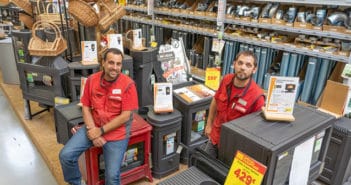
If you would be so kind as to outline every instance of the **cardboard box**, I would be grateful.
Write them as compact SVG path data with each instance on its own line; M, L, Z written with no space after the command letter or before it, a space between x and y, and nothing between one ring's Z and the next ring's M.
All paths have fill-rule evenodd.
M328 80L320 99L319 103L317 104L318 108L318 110L325 112L334 116L338 118L343 116L344 109L346 105L349 90L349 86L346 85L341 83Z
M298 22L294 22L293 26L299 28L308 29L312 29L312 24L308 23Z
M323 25L323 30L326 31L331 31L335 32L344 33L346 32L346 28L342 26L335 26L327 25Z
M270 18L259 18L259 23L266 23L271 24L272 23L272 19Z

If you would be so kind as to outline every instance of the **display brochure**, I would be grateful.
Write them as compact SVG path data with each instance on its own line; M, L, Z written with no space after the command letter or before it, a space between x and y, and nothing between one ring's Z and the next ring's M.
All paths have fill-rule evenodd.
M294 121L293 112L297 90L299 79L298 77L289 77L275 76L271 76L270 79L269 84L266 101L266 105L263 112L267 120L290 121Z
M214 90L217 90L219 87L221 75L221 68L215 67L213 68L206 68L205 75L205 85L210 88Z
M343 115L350 118L351 116L351 87L350 89L351 83L351 64L346 64L343 70L341 75L343 78L343 84L347 85L349 88L348 95L346 100L346 104L344 110Z
M161 45L159 51L158 58L158 62L162 63L161 64L161 70L163 71L162 75L166 80L166 81L171 83L173 84L177 84L185 82L189 81L188 80L187 70L189 65L185 54L182 45L182 41L177 41L179 40L172 39L172 44Z
M212 46L211 51L214 52L218 53L222 53L225 43L225 42L224 40L220 40L216 38L213 38L212 42Z
M95 41L81 41L82 60L82 64L85 65L98 64L97 46L97 42Z
M116 48L123 52L124 54L123 39L122 34L108 34L107 36L108 48Z
M204 85L202 84L196 84L194 85L193 85L181 88L174 90L174 94L175 93L181 97L184 100L189 103L192 103L204 99L202 98L213 97L215 93L215 92Z
M266 166L247 155L239 150L237 150L235 157L229 171L224 185L260 185L262 181L267 168Z
M341 76L344 78L351 78L351 64L346 64L342 72Z
M132 31L133 35L133 41L132 48L138 50L143 50L144 48L142 42L142 30L140 29L136 29Z
M154 112L156 113L173 112L173 101L172 88L172 84L170 83L154 83Z

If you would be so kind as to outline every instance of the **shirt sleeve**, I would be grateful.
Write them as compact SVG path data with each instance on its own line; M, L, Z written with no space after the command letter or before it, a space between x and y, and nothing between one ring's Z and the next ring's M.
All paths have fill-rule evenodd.
M136 88L135 83L133 83L129 85L129 86L126 90L123 96L122 109L122 111L128 111L137 110L138 108L138 97Z
M83 95L82 94L81 100L80 100L83 106L91 107L91 101L89 100L91 100L90 96L91 98L90 90L91 86L90 88L91 84L91 78L88 78L85 84Z

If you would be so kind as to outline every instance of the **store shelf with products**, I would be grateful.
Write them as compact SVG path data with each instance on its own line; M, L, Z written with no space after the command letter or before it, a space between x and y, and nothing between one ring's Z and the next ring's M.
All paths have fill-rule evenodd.
M161 20L157 20L153 21L145 17L137 16L139 17L127 15L122 18L124 20L135 22L157 26L175 30L183 31L187 32L194 33L207 36L213 37L217 37L217 32L213 29L206 29L211 31L204 31L204 29L202 28L191 26L183 25L181 24L165 23Z
M321 5L334 5L345 6L349 6L351 5L351 1L347 0L313 0L274 0L274 2L286 3L297 4L304 4ZM272 2L272 0L253 0L251 1L260 2Z
M288 43L284 44L274 43L267 41L254 40L247 37L234 36L229 34L224 34L224 36L225 40L236 41L243 43L251 44L254 45L259 46L272 48L274 49L286 51L294 53L317 57L320 58L328 59L342 62L349 63L349 57L345 56L338 55L331 53L327 53L308 49L296 47L294 44Z

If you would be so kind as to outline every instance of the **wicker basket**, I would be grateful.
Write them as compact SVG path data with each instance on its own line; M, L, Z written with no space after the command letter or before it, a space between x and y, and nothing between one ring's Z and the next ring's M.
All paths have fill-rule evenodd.
M38 14L36 18L37 21L43 20L46 21L54 22L56 24L60 25L61 23L61 15L58 13L50 12L50 7L54 8L53 7L53 3L48 3L45 8L45 2L40 3L40 1L38 0L37 1L37 12ZM41 12L40 5L41 4L43 7L44 12ZM65 23L65 21L62 21L62 23Z
M116 3L115 4L113 0L100 0L100 12L99 27L101 30L105 30L109 28L110 26L111 25L126 14L126 10L121 6L117 6Z
M30 53L30 55L41 56L56 56L60 54L66 50L67 48L67 42L61 35L59 27L55 24L51 22L42 21L38 21L34 23L32 30L32 37L29 42L28 49ZM44 29L48 29L46 28L54 30L56 38L51 42L47 41L44 41L37 36L36 34L36 30Z
M32 7L30 2L28 1L30 0L11 0L11 2L15 4L17 6L21 8L27 13L30 15L32 15L33 11L32 13Z
M0 6L5 6L9 4L9 0L0 0Z
M31 16L24 13L19 13L19 20L24 23L24 24L28 29L32 29L32 28L34 21L32 16L31 18Z
M98 16L94 9L94 8L84 1L80 0L71 0L70 2L69 0L69 5L68 10L71 15L76 19L77 19L79 23L83 24L83 25L88 27L95 26L98 24Z

